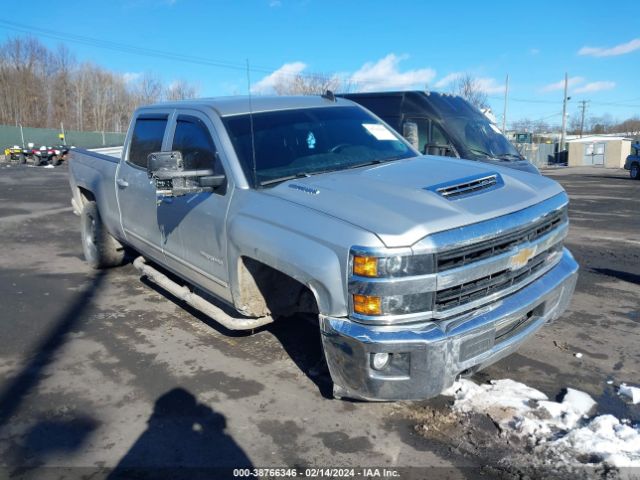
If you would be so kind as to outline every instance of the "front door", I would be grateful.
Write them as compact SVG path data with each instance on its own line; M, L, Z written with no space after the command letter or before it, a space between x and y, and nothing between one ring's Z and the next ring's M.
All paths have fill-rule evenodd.
M228 267L226 263L226 241L225 220L230 190L229 185L225 185L212 192L207 192L185 195L168 199L158 205L157 216L161 231L161 240L167 262L171 268L187 278L194 283L222 297L226 297L228 281ZM209 120L203 115L197 112L184 112L177 115L170 150L182 152L185 170L210 170L217 175L224 172L213 135L214 130Z
M129 143L128 151L124 153L125 161L120 163L116 176L117 197L121 214L122 227L128 242L135 248L154 259L162 260L162 251L156 213L157 206L155 186L150 180L147 173L147 158L150 153L161 151L169 116L168 112L159 114L141 114L136 119Z

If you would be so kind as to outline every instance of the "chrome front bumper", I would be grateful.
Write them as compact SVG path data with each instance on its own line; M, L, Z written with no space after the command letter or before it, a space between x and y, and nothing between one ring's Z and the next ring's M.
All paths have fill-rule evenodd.
M423 322L418 325L384 326L367 325L344 318L320 316L323 345L336 396L369 400L423 399L436 396L451 385L460 374L481 369L512 353L544 324L557 319L568 306L577 281L578 265L569 251L565 248L560 262L544 275L520 290L493 303L448 320ZM390 363L380 371L373 368L372 361L374 353L390 353Z

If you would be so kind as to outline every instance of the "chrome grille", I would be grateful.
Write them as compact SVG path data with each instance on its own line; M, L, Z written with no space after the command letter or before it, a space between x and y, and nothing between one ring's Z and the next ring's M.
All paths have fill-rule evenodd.
M440 272L459 267L504 253L524 243L535 241L559 226L566 218L566 209L560 209L544 217L533 225L519 229L516 231L497 238L441 253L436 254L436 271Z
M523 267L516 270L505 269L472 281L463 283L454 287L441 290L436 292L435 301L435 307L436 311L441 312L478 300L521 283L544 267L546 263L554 254L562 249L562 242L555 246L535 256Z

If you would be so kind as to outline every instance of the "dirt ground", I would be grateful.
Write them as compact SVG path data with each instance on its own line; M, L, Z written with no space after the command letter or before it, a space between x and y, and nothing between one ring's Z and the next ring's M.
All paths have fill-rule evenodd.
M490 442L498 436L495 425L480 418L470 422L451 415L446 396L422 402L369 403L332 400L330 380L320 368L319 332L308 323L294 317L251 334L231 334L196 312L180 305L143 281L131 265L102 272L91 271L82 259L78 218L71 213L66 168L0 167L0 478L233 478L234 467L353 467L365 479L364 467L388 468L405 478L516 478L527 473L526 466L502 461L512 453L527 453L523 445ZM475 381L510 377L555 397L567 386L585 390L599 402L599 412L639 421L640 410L621 401L608 381L640 384L640 219L638 209L640 182L632 182L624 171L585 168L548 170L543 173L561 182L571 197L569 246L582 268L571 310L553 324L545 327L515 354L476 375Z

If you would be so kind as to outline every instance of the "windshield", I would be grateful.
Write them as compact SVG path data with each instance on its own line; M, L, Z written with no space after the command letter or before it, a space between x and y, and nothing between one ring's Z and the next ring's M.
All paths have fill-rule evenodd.
M450 133L454 136L458 138L468 152L467 155L473 158L495 158L507 160L517 160L522 159L522 156L500 131L497 127L484 118L479 117L453 117L446 120Z
M223 119L247 179L256 188L269 186L288 179L307 176L415 156L415 152L393 132L360 107L328 107L257 113L252 115L254 139L252 143L250 115L229 116ZM255 174L254 176L252 147L255 147Z
M514 146L486 116L461 97L444 95L430 95L427 102L421 102L417 103L417 108L426 108L433 113L442 128L448 135L462 158L476 159L495 158L506 160L519 160L524 159Z

